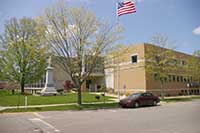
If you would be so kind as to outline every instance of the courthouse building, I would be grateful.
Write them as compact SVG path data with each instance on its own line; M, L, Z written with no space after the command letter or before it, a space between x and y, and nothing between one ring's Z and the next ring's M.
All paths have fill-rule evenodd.
M83 91L99 91L103 84L107 88L112 89L116 92L120 91L120 93L125 93L148 92L152 92L153 94L160 95L161 93L161 86L159 81L155 79L156 73L149 74L145 66L148 59L147 55L148 49L152 49L151 48L164 51L169 50L154 45L142 43L144 44L141 44L130 46L129 50L122 55L124 60L117 65L112 62L114 67L110 67L108 68L102 65L98 65L93 71L90 76L83 85L82 88ZM190 75L184 71L179 71L175 70L171 71L167 74L166 82L163 87L164 93L165 95L196 94L200 94L200 85L199 87L200 79L200 74L197 78ZM54 81L56 89L63 89L63 84L65 80L70 80L70 78L65 71L64 71L57 65L52 60L54 69ZM176 62L180 63L178 67L183 68L186 66L188 59L193 57L190 55L175 51L171 51L175 56L173 57ZM33 85L32 84L32 88L42 88L45 83L45 78L39 82ZM101 64L102 60L98 60L97 64ZM57 60L54 57L53 60Z

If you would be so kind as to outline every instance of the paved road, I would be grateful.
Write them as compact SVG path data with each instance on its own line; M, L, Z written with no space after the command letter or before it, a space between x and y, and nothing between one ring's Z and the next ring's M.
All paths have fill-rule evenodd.
M108 110L86 111L58 111L48 112L32 113L4 114L0 114L0 133L46 133L50 132L67 133L135 133L196 133L200 133L200 99L195 101L182 103L173 103L155 107L149 107L134 109L122 109Z

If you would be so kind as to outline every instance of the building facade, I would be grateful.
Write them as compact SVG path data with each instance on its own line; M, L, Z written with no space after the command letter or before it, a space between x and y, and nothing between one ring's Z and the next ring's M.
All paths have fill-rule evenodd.
M89 92L100 91L101 87L105 85L107 89L112 89L116 92L120 92L122 94L142 92L151 92L156 95L161 95L161 91L164 91L164 96L195 94L200 94L200 75L197 75L197 77L193 77L193 75L188 74L186 67L189 59L194 56L189 55L179 52L170 50L173 55L173 61L177 62L179 66L179 69L167 72L167 76L164 84L162 90L160 81L155 79L156 72L150 74L146 68L146 65L149 60L148 56L148 50L152 48L157 51L165 51L169 50L154 45L148 44L137 44L139 45L130 46L129 50L120 55L120 58L123 58L123 61L116 63L113 59L110 63L114 67L105 67L102 59L100 59L95 63L97 64L92 72L88 78L82 86L82 90ZM54 69L54 75L53 80L54 78L55 88L58 90L64 88L64 81L71 80L67 73L56 63L56 58L53 58L52 65ZM45 79L43 79L38 83L31 86L33 87L43 87L45 83ZM88 66L85 66L84 71L87 71ZM176 67L172 65L171 67Z
M146 92L151 92L156 95L161 95L161 91L163 91L165 96L179 95L196 94L200 94L200 75L195 75L195 78L192 74L188 73L186 66L188 65L189 61L194 56L189 55L179 52L159 47L154 45L148 44L141 44L135 45L130 47L128 51L122 55L125 61L119 63L119 64L115 65L116 67L105 70L106 87L113 88L123 94L129 93ZM156 71L152 73L149 72L146 67L148 61L157 61L148 58L149 51L150 53L149 49L153 49L156 51L160 51L165 52L169 50L173 55L173 59L176 63L176 66L171 64L170 68L176 68L176 69L165 72L166 78L162 88L160 81L156 79ZM199 67L199 63L198 65L194 67ZM198 60L200 64L200 59L198 59ZM155 57L156 60L156 54Z

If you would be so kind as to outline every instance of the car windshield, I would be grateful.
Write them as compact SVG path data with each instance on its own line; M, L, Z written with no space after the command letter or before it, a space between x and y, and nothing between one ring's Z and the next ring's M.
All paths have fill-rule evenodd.
M131 95L127 97L131 98L135 98L140 96L142 94L140 93L133 93L135 94L131 94Z

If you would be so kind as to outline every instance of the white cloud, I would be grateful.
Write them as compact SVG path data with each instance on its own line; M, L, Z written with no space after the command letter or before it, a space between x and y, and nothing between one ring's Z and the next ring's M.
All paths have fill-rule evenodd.
M200 26L196 28L192 31L194 33L192 34L199 35L200 35Z

